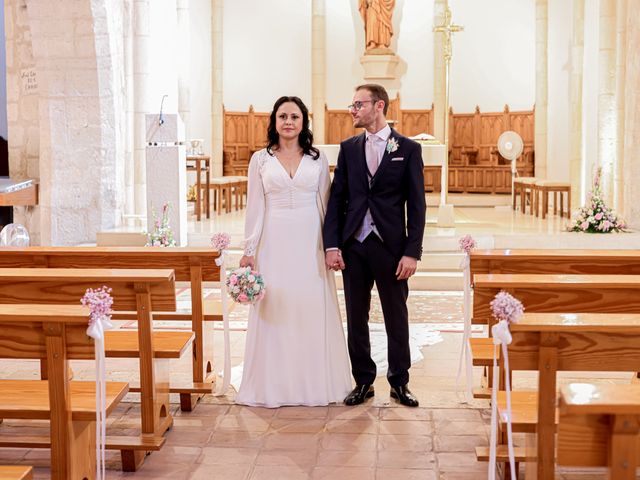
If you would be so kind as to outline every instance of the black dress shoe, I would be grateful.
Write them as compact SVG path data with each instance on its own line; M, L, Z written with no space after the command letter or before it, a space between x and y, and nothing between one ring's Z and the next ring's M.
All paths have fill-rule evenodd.
M390 394L391 398L397 399L401 404L406 406L413 407L419 407L419 401L412 393L406 385L398 387L391 387L391 391Z
M364 403L366 399L374 396L374 387L370 384L365 384L363 385L357 385L347 396L344 400L345 405L352 406Z

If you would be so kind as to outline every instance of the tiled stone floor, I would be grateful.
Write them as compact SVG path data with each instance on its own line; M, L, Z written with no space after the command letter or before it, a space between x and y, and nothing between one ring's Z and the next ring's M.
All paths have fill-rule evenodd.
M488 444L489 402L478 400L463 404L456 392L456 377L461 333L443 329L441 343L421 349L425 359L412 366L410 387L421 401L421 408L410 409L390 401L386 379L376 380L376 396L365 405L351 408L340 405L313 408L293 407L267 410L233 405L233 391L226 397L205 397L192 413L184 413L173 403L174 426L167 434L167 444L161 451L151 454L140 471L133 474L122 474L118 452L108 452L107 478L171 479L278 480L297 479L474 480L486 478L486 464L475 462L474 447ZM433 236L457 237L463 233L482 234L486 233L542 235L559 231L565 222L554 217L548 222L493 208L456 208L456 229L440 229L429 224L425 240L426 251ZM413 323L461 323L461 296L459 292L417 292L410 297L409 306ZM35 465L35 479L49 479L49 452L23 449L0 449L0 464L17 463ZM139 423L139 411L136 396L132 393L109 419L109 433L136 433ZM243 220L242 213L231 213L189 227L191 232L230 231L235 240L241 236ZM0 361L0 378L34 378L39 370L34 362ZM136 381L130 373L136 362L114 359L108 362L110 378ZM602 471L559 470L556 478L563 480L592 480L605 478ZM13 421L0 423L0 432L42 433L47 431L46 422L34 422L26 429ZM244 347L244 331L232 331L232 364L241 363ZM190 369L187 354L183 360L172 363L172 379L186 378ZM532 387L537 379L531 374L517 373L514 378L515 388ZM76 378L92 378L91 366L85 362L73 362ZM603 374L589 376L603 382L629 382L629 375ZM379 309L374 296L372 321L380 321ZM246 317L246 309L237 308L233 315L238 321ZM216 334L217 358L221 355L221 333ZM481 372L475 368L475 382L479 384ZM563 375L559 383L577 379Z

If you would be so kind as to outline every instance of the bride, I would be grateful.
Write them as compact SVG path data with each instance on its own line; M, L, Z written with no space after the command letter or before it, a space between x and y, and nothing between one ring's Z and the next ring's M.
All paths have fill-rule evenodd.
M245 251L239 265L258 269L265 279L266 297L250 308L242 382L236 400L239 404L267 407L291 405L319 406L342 401L351 389L348 355L338 305L333 271L328 271L324 264L324 251L321 232L330 186L328 163L325 156L313 147L307 108L297 96L284 96L277 100L270 116L267 148L254 153L249 164L248 197L245 230Z

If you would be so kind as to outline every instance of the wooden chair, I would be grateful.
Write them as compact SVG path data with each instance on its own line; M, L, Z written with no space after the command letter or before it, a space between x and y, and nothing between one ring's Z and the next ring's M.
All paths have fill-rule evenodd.
M535 196L534 204L536 205L535 212L538 217L538 208L541 204L542 218L545 219L549 209L549 194L553 192L554 198L554 208L553 212L555 216L559 210L561 218L564 214L564 194L567 194L567 210L566 214L567 218L570 218L571 213L571 184L564 182L542 181L537 181L535 184L534 196ZM558 204L558 194L560 198L560 200ZM539 196L543 197L540 200Z
M210 174L211 168L210 161L210 157L205 155L187 155L187 171L192 171L196 172L196 195L195 212L197 221L201 221L201 216L202 208L204 207L206 218L210 218ZM202 183L201 172L205 171L205 183L203 187Z
M96 382L70 381L68 377L68 359L94 359L94 341L86 335L90 313L88 308L77 305L0 305L0 358L23 359L46 359L49 381L27 380L0 380L0 417L6 419L50 420L50 435L39 439L33 436L3 435L0 444L4 447L19 447L31 446L35 443L51 449L51 479L56 480L79 479L94 479L96 470ZM128 391L128 384L123 382L106 382L106 413L111 413ZM0 471L0 478L31 478L31 467L13 467L13 473Z
M561 389L559 405L558 448L557 456L559 465L579 467L595 467L608 466L607 478L611 480L636 480L636 469L639 465L640 445L639 441L640 427L640 385L609 385L569 384Z
M0 466L0 479L5 480L33 480L33 467L29 466Z
M221 301L203 298L203 282L214 282L220 280L220 269L215 262L219 255L218 251L204 247L179 247L171 248L149 247L4 247L0 250L0 267L39 267L92 269L97 268L125 268L134 269L165 268L174 270L176 282L189 282L191 293L191 309L170 312L154 311L154 319L165 321L191 321L193 331L195 335L193 343L192 374L193 382L189 384L172 385L170 391L179 394L182 411L191 411L202 394L211 393L215 377L213 370L213 326L210 322L222 320ZM135 320L138 315L134 312L115 312L113 318L117 320Z
M31 268L0 268L0 304L23 304L28 303L77 305L87 289L105 285L112 288L113 310L137 311L138 332L116 331L108 335L105 349L108 356L113 349L127 352L134 357L139 357L141 404L141 436L136 439L129 439L107 444L107 448L121 450L123 470L134 471L141 465L147 452L160 449L164 442L163 434L173 423L169 402L169 360L155 355L152 315L153 311L175 311L176 305L174 275L172 270L134 270ZM184 338L183 332L176 332L178 341L177 349L182 352L190 340ZM124 346L116 345L120 338L124 339ZM49 372L48 366L42 369ZM137 337L137 342L131 337Z

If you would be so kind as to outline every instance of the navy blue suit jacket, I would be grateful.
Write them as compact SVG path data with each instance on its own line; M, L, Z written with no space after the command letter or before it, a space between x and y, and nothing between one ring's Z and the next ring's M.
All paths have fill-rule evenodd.
M391 137L399 144L397 150L390 152L387 147L378 168L370 183L365 154L365 133L350 138L342 142L334 174L323 230L324 248L340 248L355 235L361 225L367 209L370 209L376 227L384 243L397 258L404 256L420 259L422 254L422 244L426 214L426 206L424 190L423 165L420 144L399 134L392 129Z

